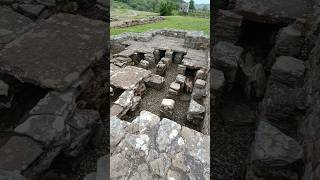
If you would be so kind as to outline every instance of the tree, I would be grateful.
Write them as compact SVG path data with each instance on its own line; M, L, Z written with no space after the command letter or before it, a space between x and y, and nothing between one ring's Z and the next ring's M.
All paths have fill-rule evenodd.
M170 0L162 0L160 3L160 16L167 16L172 15L173 5Z
M194 1L195 0L190 0L189 5L189 10L195 10Z
M209 9L210 8L206 5L205 4L202 8L202 11L208 11Z

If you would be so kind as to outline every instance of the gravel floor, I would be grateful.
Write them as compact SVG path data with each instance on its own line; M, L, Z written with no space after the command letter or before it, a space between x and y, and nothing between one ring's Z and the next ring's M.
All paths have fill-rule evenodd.
M177 64L172 64L170 69L167 70L165 77L165 84L163 88L159 91L148 86L146 90L138 109L137 110L131 120L132 120L138 115L140 111L144 110L149 111L155 114L160 115L160 108L162 100L165 99L171 83L175 81L177 74L178 76L177 69ZM184 93L175 99L175 106L174 113L171 119L172 120L180 124L181 125L189 127L193 129L197 127L189 123L187 120L187 113L191 96L191 94ZM155 69L152 69L153 73L155 73Z
M246 162L249 152L251 143L254 138L255 126L254 124L248 125L249 124L240 126L229 124L225 124L222 119L221 115L219 113L219 109L215 109L214 125L211 131L211 136L213 139L211 142L211 174L214 180L242 180L245 172ZM239 99L232 99L235 101L239 101ZM222 102L221 106L224 106L224 103Z

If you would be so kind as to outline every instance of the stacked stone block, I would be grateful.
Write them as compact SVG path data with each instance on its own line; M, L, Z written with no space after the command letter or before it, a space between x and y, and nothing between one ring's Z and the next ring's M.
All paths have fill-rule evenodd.
M236 43L239 39L241 30L242 21L243 17L234 12L231 11L221 10L222 9L218 10L217 18L215 19L216 23L213 27L213 34L214 42L225 41L232 43Z

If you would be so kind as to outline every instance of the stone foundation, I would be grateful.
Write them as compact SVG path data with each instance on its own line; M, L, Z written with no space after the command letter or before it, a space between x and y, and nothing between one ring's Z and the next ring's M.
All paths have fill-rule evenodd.
M158 22L163 21L166 19L164 16L151 16L153 17L149 17L142 19L137 19L129 20L118 22L111 22L111 23L110 27L113 28L125 28L133 26L147 24L154 23Z

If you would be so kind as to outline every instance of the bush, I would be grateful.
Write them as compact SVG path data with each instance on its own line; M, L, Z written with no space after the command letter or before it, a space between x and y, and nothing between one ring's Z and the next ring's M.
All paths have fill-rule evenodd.
M172 15L173 7L173 3L172 5L171 1L167 0L162 0L160 3L160 11L159 9L160 13L160 16L168 16Z

